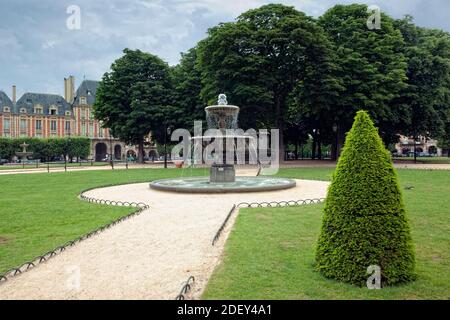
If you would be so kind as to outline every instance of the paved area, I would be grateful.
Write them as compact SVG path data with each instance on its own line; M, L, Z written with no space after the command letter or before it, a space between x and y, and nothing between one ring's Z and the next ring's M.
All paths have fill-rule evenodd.
M192 274L195 278L195 284L190 294L192 298L199 298L214 268L220 260L224 244L236 216L235 212L215 247L211 245L214 236L221 225L233 204L245 201L250 202L293 200L325 197L328 182L304 180L297 180L297 187L273 192L216 194L179 194L152 190L147 183L143 183L102 188L89 191L87 196L112 200L143 202L149 204L150 208L139 215L117 225L96 236L82 242L42 264L0 285L0 299L173 299L178 295L182 284Z

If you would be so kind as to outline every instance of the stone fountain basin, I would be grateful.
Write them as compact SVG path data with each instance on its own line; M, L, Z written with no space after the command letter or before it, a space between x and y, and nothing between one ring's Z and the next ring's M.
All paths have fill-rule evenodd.
M277 177L241 177L237 176L234 182L218 183L211 183L209 177L176 178L156 180L150 183L150 188L157 190L184 193L222 193L245 192L258 192L280 190L288 189L296 186L296 180Z

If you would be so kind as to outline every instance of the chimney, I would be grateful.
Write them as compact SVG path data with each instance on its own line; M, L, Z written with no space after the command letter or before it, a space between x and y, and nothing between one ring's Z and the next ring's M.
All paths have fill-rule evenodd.
M64 95L65 99L68 103L72 103L74 98L74 88L75 80L74 76L70 75L68 78L64 78Z
M12 101L15 105L16 101L16 85L13 85L12 88Z

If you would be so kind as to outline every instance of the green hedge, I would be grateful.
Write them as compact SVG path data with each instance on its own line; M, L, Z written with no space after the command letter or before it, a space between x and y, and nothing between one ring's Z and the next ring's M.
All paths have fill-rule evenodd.
M358 111L353 126L347 136L344 147L332 180L325 203L323 222L316 253L316 269L327 277L358 285L365 285L368 278L367 269L370 265L378 265L381 269L382 286L410 281L415 278L414 268L415 264L414 252L404 206L396 172L392 164L391 156L385 148L377 130L366 111Z
M40 138L0 138L0 159L11 159L15 154L17 152L23 149L19 146L24 142L28 144L27 151L33 152L32 159L41 159L45 160L55 156L67 156L71 158L77 157L84 158L88 156L90 152L90 139L83 137L71 137L69 138L46 138L48 139Z

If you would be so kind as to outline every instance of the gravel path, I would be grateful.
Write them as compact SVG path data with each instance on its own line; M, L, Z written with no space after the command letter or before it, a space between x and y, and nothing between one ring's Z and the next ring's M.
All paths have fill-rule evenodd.
M219 261L226 238L237 214L233 215L216 246L211 246L211 241L233 204L245 201L269 201L292 200L325 197L328 182L304 180L297 180L297 186L291 189L272 192L237 194L180 194L151 190L147 183L142 183L95 189L86 193L87 196L113 200L143 202L150 205L150 209L95 236L82 242L35 268L0 285L0 299L174 299L179 292L182 284L192 274L195 278L195 283L190 294L192 298L198 298L213 270ZM79 273L80 287L75 281Z

